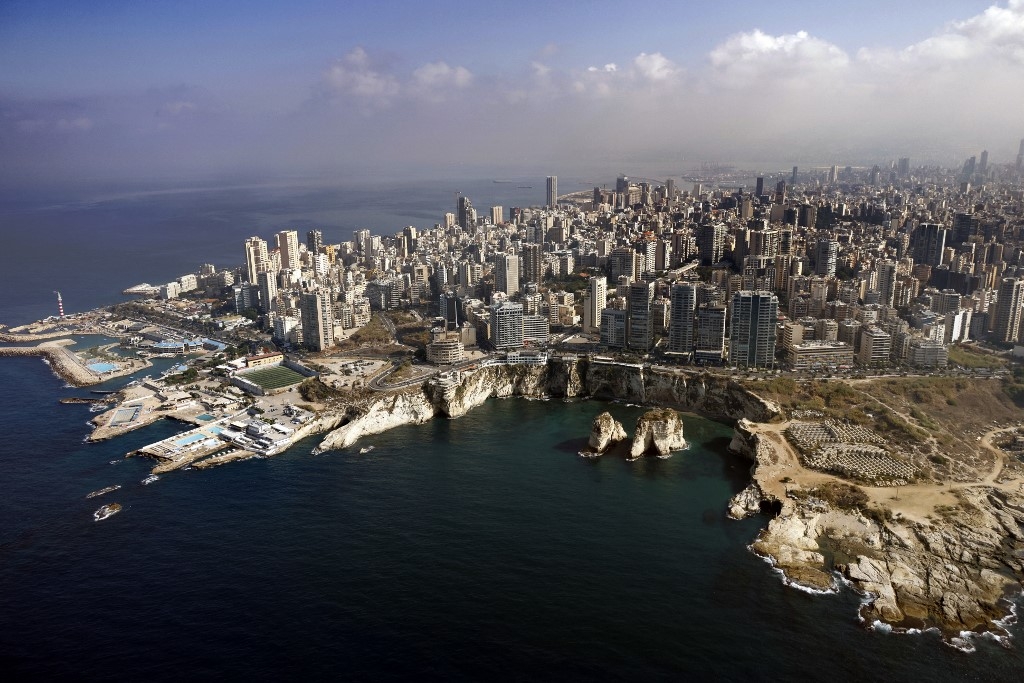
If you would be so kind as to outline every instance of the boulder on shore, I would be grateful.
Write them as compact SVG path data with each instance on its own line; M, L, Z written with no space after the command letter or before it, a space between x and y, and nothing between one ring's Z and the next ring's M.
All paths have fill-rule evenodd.
M684 438L684 429L681 417L675 410L667 409L655 409L647 412L638 419L630 453L630 458L636 458L646 454L653 454L659 456L665 456L676 450L684 448L688 445Z
M588 443L589 448L593 453L598 454L605 452L612 444L625 440L627 435L621 423L615 420L611 414L607 411L600 414L594 419Z

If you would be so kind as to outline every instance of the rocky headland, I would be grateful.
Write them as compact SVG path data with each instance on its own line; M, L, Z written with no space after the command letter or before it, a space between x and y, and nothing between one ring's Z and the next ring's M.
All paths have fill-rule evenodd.
M752 459L752 484L732 499L729 512L734 518L762 512L775 515L750 548L783 572L788 582L817 591L834 591L840 578L868 597L859 615L869 624L880 622L904 629L936 628L954 645L971 648L965 632L1002 631L998 622L1011 611L1007 596L1019 591L1024 577L1024 501L1019 482L981 480L972 484L918 484L899 489L856 486L832 476L802 469L797 455L780 434L780 426L738 421L731 449Z

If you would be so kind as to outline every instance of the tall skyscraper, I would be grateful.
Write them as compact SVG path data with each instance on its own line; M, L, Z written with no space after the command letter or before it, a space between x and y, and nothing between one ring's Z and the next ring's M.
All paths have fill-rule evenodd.
M980 161L978 169L978 173L983 175L987 172L988 166L988 161L989 155L988 150L983 150L980 156Z
M522 280L527 283L535 283L540 284L543 276L543 255L541 249L541 245L527 243L522 246Z
M836 272L838 256L838 241L827 238L821 238L816 242L815 259L815 272L817 275L830 276L835 276Z
M764 194L764 177L758 176L756 180L755 196L760 197Z
M257 277L259 273L267 271L270 265L267 242L259 237L254 236L247 239L245 243L245 250L247 274L247 281L253 284L257 284Z
M798 170L798 166L793 166L792 171L790 184L795 185L797 181Z
M733 294L730 327L729 363L742 367L774 367L778 299L772 292L743 290Z
M557 206L558 200L557 176L548 176L546 180L546 205L553 208Z
M899 158L897 166L897 175L902 178L904 178L910 175L910 161L909 157L903 157Z
M932 266L937 266L943 264L944 252L949 231L940 225L928 223L922 223L915 229L911 238L911 252L915 263L925 263Z
M520 287L519 268L519 257L514 254L497 254L495 264L495 291L501 291L511 296L519 292Z
M270 272L265 271L257 275L260 301L260 310L264 313L269 313L275 310L275 303L277 296L277 279L275 274Z
M671 288L668 350L677 353L692 353L694 348L694 328L696 309L696 285L692 283L676 283Z
M601 311L606 307L607 291L607 278L603 276L594 276L589 279L588 295L585 301L584 316L584 332L592 334L600 332L601 324Z
M491 223L494 225L501 225L504 221L504 212L502 206L492 206L490 211L491 219Z
M727 231L725 225L705 223L699 227L696 236L701 258L704 263L711 265L717 263L723 258L725 242Z
M457 215L458 225L464 229L468 229L475 226L475 211L469 198L460 194L457 204Z
M281 268L285 270L292 270L301 268L298 237L297 231L293 230L285 230L277 233L277 245L281 255Z
M1001 280L997 296L996 317L994 331L995 340L1004 343L1016 343L1020 337L1021 310L1024 299L1024 281L1016 278L1006 277Z
M628 346L632 349L647 351L653 348L654 342L654 324L651 307L654 296L654 287L653 282L640 282L630 284L628 290L629 323L628 338Z
M319 253L321 248L323 245L323 238L322 231L313 229L315 230L309 230L306 235L307 240L306 241L308 251L314 254Z
M300 295L299 305L301 322L303 333L303 344L308 349L316 351L322 351L334 345L334 336L333 329L334 325L333 306L330 296L330 290L319 290L312 292L305 292Z

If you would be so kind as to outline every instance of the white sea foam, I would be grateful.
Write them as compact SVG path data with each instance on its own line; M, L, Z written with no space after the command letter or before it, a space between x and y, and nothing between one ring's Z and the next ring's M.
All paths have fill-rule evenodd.
M893 632L893 628L892 625L886 623L878 620L874 620L868 627L869 630L875 631L881 633L889 634Z
M140 481L142 485L148 485L160 479L159 475L150 475Z

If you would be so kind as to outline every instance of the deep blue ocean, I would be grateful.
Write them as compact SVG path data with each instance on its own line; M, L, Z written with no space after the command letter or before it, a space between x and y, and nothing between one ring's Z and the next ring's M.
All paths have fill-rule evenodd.
M89 394L66 387L39 358L3 358L0 365L0 665L6 679L228 679L485 680L1018 680L1024 671L1022 627L1008 649L982 638L971 655L943 645L936 634L901 636L865 630L856 620L857 594L811 595L784 586L776 572L746 549L766 519L727 520L725 502L747 483L749 463L725 453L732 427L691 415L685 421L690 448L664 460L627 461L614 454L590 461L576 455L596 414L608 408L630 431L641 408L593 402L493 400L458 420L439 420L367 438L351 449L312 457L313 438L274 458L166 474L150 485L141 485L153 464L124 453L185 428L163 421L111 442L86 445L88 406L58 404L59 397ZM10 200L0 209L1 265L9 291L0 304L0 320L14 325L50 314L53 289L61 289L69 312L118 301L120 289L139 282L159 283L209 261L226 267L241 262L241 239L289 227L317 226L336 241L360 226L391 234L407 224L429 227L451 208L450 188L461 189L484 211L492 202L512 206L542 202L543 178L514 184L432 182L386 187L236 189L86 199ZM121 503L124 511L99 523L92 511L108 501ZM87 493L116 483L123 488L91 501ZM535 197L516 199L521 184L533 184Z

